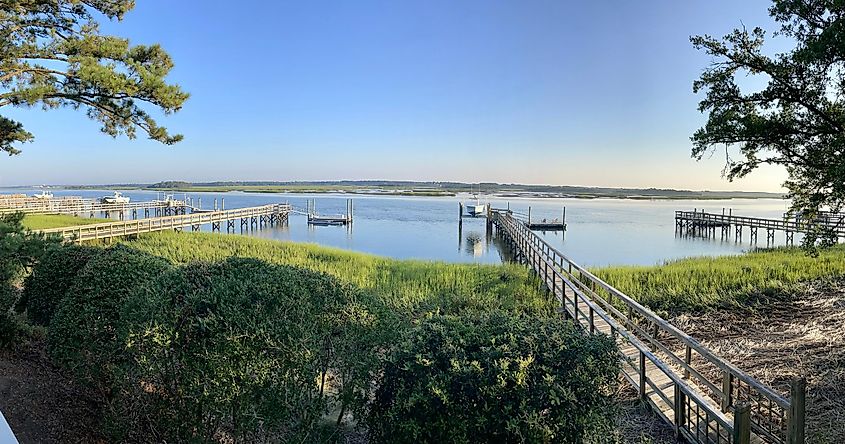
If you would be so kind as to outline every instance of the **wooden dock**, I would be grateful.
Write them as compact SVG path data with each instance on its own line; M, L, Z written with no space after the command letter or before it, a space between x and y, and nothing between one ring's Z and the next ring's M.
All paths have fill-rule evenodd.
M79 216L85 215L93 217L101 214L108 218L115 213L121 220L130 217L136 220L141 214L145 217L157 217L180 214L185 214L190 207L182 200L160 200L140 202L134 202L122 204L118 203L102 203L93 199L80 199L78 200L58 200L42 201L39 205L31 204L25 207L0 207L0 215L13 213L36 214L63 214Z
M701 211L675 211L676 231L686 234L704 236L714 235L718 228L724 237L730 236L730 228L734 227L734 235L736 240L741 241L744 227L748 227L750 242L756 242L758 237L758 230L762 229L766 231L767 243L774 244L775 232L784 232L786 244L794 244L794 233L806 233L814 230L823 229L832 231L837 237L845 237L845 217L835 217L828 215L824 218L819 218L811 220L801 219L791 219L786 216L781 219L772 219L742 216L727 214L709 213Z
M353 221L354 205L352 199L347 199L346 214L334 215L321 215L316 212L316 200L309 200L306 202L307 206L305 213L307 216L307 223L310 225L320 225L325 226L336 225L351 226Z
M235 231L236 221L240 220L241 231L248 229L287 223L291 207L286 204L274 204L254 207L227 210L207 211L160 217L154 217L135 220L119 221L42 230L41 233L57 235L66 241L79 243L87 241L134 235L151 232L167 230L181 230L187 227L191 227L192 231L198 231L202 225L210 224L213 231L221 231L221 224L226 223L226 232Z
M751 377L645 307L600 279L562 254L508 212L497 212L492 216L497 232L505 241L519 261L530 267L559 302L561 313L590 334L604 334L614 338L619 348L623 378L638 391L641 399L649 404L656 413L674 428L676 437L690 442L708 444L731 443L742 444L755 443L804 444L805 380L795 379L789 396L782 395Z

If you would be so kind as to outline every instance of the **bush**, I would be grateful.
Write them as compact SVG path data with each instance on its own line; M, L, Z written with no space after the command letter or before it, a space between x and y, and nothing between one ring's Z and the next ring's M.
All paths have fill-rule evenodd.
M69 370L82 381L106 392L109 386L111 370L119 359L122 347L116 335L122 303L128 296L148 284L170 267L169 263L162 259L121 246L117 246L103 251L93 258L79 271L65 297L59 302L48 332L48 352L59 365Z
M326 275L292 267L270 265L254 259L231 259L217 264L196 263L167 272L152 285L139 290L125 303L122 318L127 320L122 333L131 359L122 366L120 388L112 406L115 438L132 440L138 436L161 442L210 441L226 435L236 442L276 441L287 442L314 441L319 422L333 401L347 406L361 395L355 391L371 381L368 344L360 342L373 338L369 334L377 319L359 299L364 296ZM364 357L346 354L352 350L363 351Z
M599 434L611 425L612 400L610 394L618 373L618 357L614 341L604 336L584 335L569 324L554 318L538 318L503 312L492 312L487 314L468 314L463 317L434 316L422 321L408 333L387 361L367 419L371 439L375 442L582 442L586 437Z
M26 278L22 295L18 305L18 311L26 310L27 318L30 322L39 325L49 325L58 304L62 300L75 279L77 274L101 249L74 245L65 245L50 250L43 256L34 268L32 274Z
M7 348L12 346L18 342L22 335L23 331L23 327L19 319L12 312L11 308L17 295L15 289L8 284L0 283L0 348Z

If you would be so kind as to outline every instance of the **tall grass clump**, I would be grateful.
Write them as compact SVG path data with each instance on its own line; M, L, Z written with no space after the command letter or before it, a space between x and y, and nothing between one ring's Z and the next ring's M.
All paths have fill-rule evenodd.
M552 305L540 289L540 284L525 267L513 264L496 265L450 264L437 262L397 260L308 244L285 242L222 234L161 232L142 236L126 243L133 248L163 257L179 265L195 261L216 261L231 257L250 257L277 264L294 266L325 273L376 295L395 310L415 314L437 311L445 314L477 309L492 309L515 310L537 314L551 313Z
M811 256L799 248L781 248L757 251L735 256L690 258L671 261L655 266L628 266L599 268L592 271L612 286L654 309L669 312L697 310L744 305L757 301L792 294L801 282L839 277L845 274L845 247L838 246L833 248L820 251L818 257Z

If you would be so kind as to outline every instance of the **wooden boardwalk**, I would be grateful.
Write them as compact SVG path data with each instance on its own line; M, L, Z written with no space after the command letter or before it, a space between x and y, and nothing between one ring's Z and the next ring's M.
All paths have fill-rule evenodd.
M726 236L731 227L735 227L735 238L741 241L743 228L748 227L750 232L750 240L756 242L759 228L766 230L767 240L773 244L775 232L784 232L787 244L793 244L794 233L805 233L820 229L831 230L838 237L845 237L845 215L833 214L826 214L822 217L811 220L796 218L771 219L694 211L675 211L676 230L693 234L706 234L720 228Z
M180 230L188 226L194 231L198 231L202 225L210 224L213 231L221 231L221 224L226 223L226 231L235 231L235 222L240 220L240 229L259 228L263 226L287 223L291 207L285 204L274 204L254 207L225 210L196 212L169 216L110 222L42 230L41 233L57 235L70 242L80 242L126 236L165 230Z
M494 214L494 224L517 258L531 268L560 303L562 314L575 322L590 334L605 334L614 338L619 346L623 378L638 391L642 400L648 402L659 415L674 428L677 437L696 443L775 443L804 444L805 381L800 379L793 381L790 397L785 397L752 378L631 298L612 287L563 255L507 212Z
M0 208L0 215L13 213L36 214L47 214L88 215L92 217L102 213L108 217L115 213L121 220L127 217L138 218L139 214L143 213L144 217L173 215L186 213L189 207L184 201L172 200L160 200L140 202L134 202L122 204L118 203L102 203L92 199L81 199L77 200L59 200L43 201L38 204L33 204L23 207L14 207Z

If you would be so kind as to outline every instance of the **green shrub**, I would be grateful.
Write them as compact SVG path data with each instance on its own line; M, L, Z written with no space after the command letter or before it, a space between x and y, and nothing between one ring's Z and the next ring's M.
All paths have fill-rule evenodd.
M123 301L131 294L148 284L170 267L169 263L162 259L121 246L117 246L103 251L93 258L79 271L65 297L59 302L48 332L48 352L57 363L70 371L85 383L92 384L99 389L107 390L110 384L110 371L118 361L122 346L117 339L116 332L120 323L119 314Z
M102 249L72 245L65 245L50 250L42 257L34 268L32 274L26 278L22 295L18 305L20 311L26 310L27 318L30 322L39 325L49 325L58 304L62 300L75 279L77 274L88 262L95 255Z
M113 431L117 439L134 439L139 436L156 441L211 441L221 436L229 436L236 442L313 442L320 419L334 403L351 404L368 385L374 365L367 358L373 355L370 331L378 320L361 300L364 295L326 275L292 267L270 265L254 259L232 259L216 264L196 263L164 273L152 286L141 288L125 304L121 318L127 321L122 332L130 359L122 366L119 390L112 406Z
M615 345L608 337L584 335L569 324L554 318L538 318L503 312L460 316L436 316L423 320L407 334L386 363L367 420L371 439L375 442L581 442L587 437L602 434L611 424L611 390L618 375L618 358Z
M11 308L14 303L17 296L15 289L8 284L0 283L0 348L7 348L12 346L17 343L22 335L23 328L19 319L12 312Z

